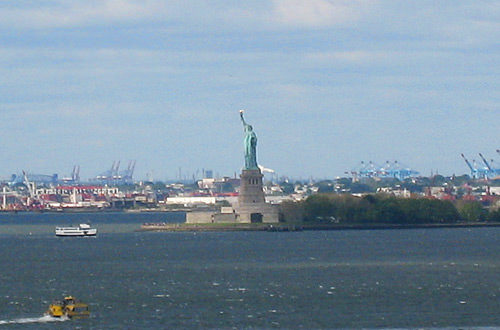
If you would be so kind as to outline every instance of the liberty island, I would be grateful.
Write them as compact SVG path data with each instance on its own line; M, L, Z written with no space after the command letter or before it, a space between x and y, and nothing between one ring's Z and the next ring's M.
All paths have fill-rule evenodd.
M263 175L257 163L257 136L253 129L252 125L248 124L244 118L244 110L239 111L245 134L243 143L244 149L244 167L240 175L240 188L238 198L238 202L229 207L221 208L220 212L188 212L186 215L186 223L190 224L197 223L279 223L279 207L266 203L265 195L263 189Z

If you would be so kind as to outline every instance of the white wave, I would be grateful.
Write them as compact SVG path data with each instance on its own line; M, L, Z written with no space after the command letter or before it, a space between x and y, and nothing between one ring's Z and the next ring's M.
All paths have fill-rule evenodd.
M45 316L30 318L20 318L9 320L0 320L0 325L7 324L18 324L37 323L58 322L66 321L70 319L67 317L62 317L58 318L52 317L49 315L43 315Z
M170 297L170 295L168 294L157 294L153 296L159 298Z

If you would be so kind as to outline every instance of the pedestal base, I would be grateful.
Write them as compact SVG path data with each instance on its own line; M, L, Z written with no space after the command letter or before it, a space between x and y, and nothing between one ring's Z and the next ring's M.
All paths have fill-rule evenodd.
M279 207L276 205L269 204L265 203L239 204L234 206L237 217L237 221L243 223L275 223L279 222Z

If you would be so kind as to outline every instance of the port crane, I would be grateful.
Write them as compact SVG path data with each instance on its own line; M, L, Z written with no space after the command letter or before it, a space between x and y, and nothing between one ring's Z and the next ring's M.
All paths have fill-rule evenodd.
M78 183L80 180L80 174L79 176L80 170L80 165L74 165L73 168L72 172L70 177L63 177L61 180L62 182L67 183Z
M29 196L29 197L33 199L35 197L34 188L34 183L29 182L27 175L25 171L23 171L24 183L28 190Z
M471 176L474 178L476 178L477 174L477 170L473 167L469 161L465 156L463 153L461 155L464 160L471 171Z
M500 168L494 168L486 159L480 152L479 155L485 166L486 167L478 167L474 159L472 165L462 152L461 156L464 160L471 171L471 177L475 179L483 179L487 180L496 178L500 176Z
M0 194L2 197L2 202L1 209L6 210L8 209L8 199L14 200L15 201L14 205L19 205L24 204L22 200L22 196L15 190L10 190L7 186L3 186L2 188L2 192L0 192Z
M404 180L411 177L415 176L419 174L419 172L415 171L408 167L403 165L397 161L392 162L388 161L383 166L379 166L370 161L366 164L363 160L361 163L361 166L358 171L351 171L356 181L359 178L385 178L383 179L394 178L400 180Z
M116 162L116 167L112 168L111 171L111 179L114 180L119 179L120 177L118 173L121 162L119 159L117 163Z
M364 161L361 161L361 167L358 172L360 177L376 177L378 174L378 168L380 168L380 167L375 165L372 161L369 161L366 165Z
M133 181L133 175L135 168L136 164L136 160L131 160L129 162L126 170L122 171L118 177L126 183L132 183Z
M392 163L387 160L385 166L380 168L379 171L381 177L388 178L396 178L400 180L404 180L405 179L420 174L416 171L415 171L408 167L403 165L396 160Z
M475 165L473 166L465 156L463 153L461 155L464 160L471 171L471 177L476 179L480 178L479 172L481 171Z
M72 180L75 182L79 182L80 180L80 165L74 165L72 173Z
M481 153L479 153L479 155L483 162L486 166L489 171L493 171L492 167L490 165Z
M96 179L100 181L104 181L109 183L117 179L118 177L118 172L120 165L120 161L113 161L111 168L105 172L97 176Z
M41 205L40 201L37 196L35 188L36 188L35 182L31 182L28 180L28 176L26 172L24 171L23 170L24 183L28 190L28 194L29 194L28 198L26 202L26 206L29 208L38 207Z
M109 183L133 183L133 175L137 161L133 160L129 161L128 166L125 170L119 172L121 161L119 160L117 161L113 161L111 168L105 172L99 175L94 178L98 181Z
M481 158L484 164L486 165L489 172L488 175L489 178L496 178L500 176L500 168L496 168L492 167L481 153L479 153L479 155ZM493 159L490 161L493 162Z

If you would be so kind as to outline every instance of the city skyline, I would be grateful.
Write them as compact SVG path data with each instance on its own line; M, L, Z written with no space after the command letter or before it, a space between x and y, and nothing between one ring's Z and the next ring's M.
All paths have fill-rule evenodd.
M108 169L114 161L138 160L134 178L146 178L150 172L156 180L175 179L180 167L186 174L209 169L223 176L232 176L243 168L243 135L238 111L245 108L245 118L258 135L257 160L259 164L280 174L298 178L331 178L344 175L362 162L372 161L381 165L387 161L399 161L426 176L437 172L444 175L471 174L460 153L480 163L479 153L500 163L498 133L500 70L500 4L494 1L421 1L417 3L393 1L295 0L254 1L247 3L216 1L193 1L187 2L144 0L64 1L48 0L35 3L24 1L0 4L0 104L3 116L0 149L0 178L25 170L34 173L69 175L74 165L81 165L81 179L97 175Z

